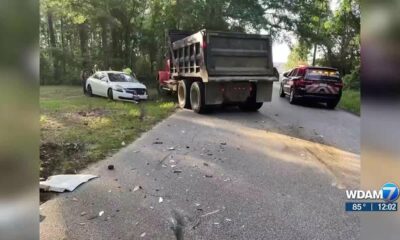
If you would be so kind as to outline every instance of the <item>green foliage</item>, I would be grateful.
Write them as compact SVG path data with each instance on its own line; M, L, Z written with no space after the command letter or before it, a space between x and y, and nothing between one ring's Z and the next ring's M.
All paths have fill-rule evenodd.
M342 97L339 103L339 108L346 110L355 114L360 115L360 109L361 103L360 90L356 90L346 89L343 92Z
M79 84L80 71L84 68L91 68L96 63L100 69L121 69L129 67L139 76L144 76L148 79L154 78L156 72L163 64L163 58L166 51L165 42L165 31L169 29L196 31L205 28L215 30L258 33L262 28L274 38L291 43L286 32L297 37L299 47L295 46L288 65L293 66L307 61L315 44L323 54L320 61L327 65L339 68L342 74L347 74L359 64L360 22L359 0L343 0L336 11L330 11L330 0L287 0L167 0L42 0L40 15L41 84Z
M286 64L285 65L285 69L288 70L296 67L300 65L308 65L307 57L308 49L306 45L297 44L292 50L288 57L288 60Z
M40 40L41 54L41 84L79 84L80 71L84 68L91 68L95 63L102 69L116 69L131 68L137 76L143 76L145 81L152 79L154 81L156 72L162 65L165 52L165 31L169 29L177 29L191 31L197 31L203 28L218 30L230 30L248 32L258 32L265 24L264 9L258 0L206 0L109 0L42 0L41 5ZM52 18L49 22L49 14Z
M357 66L351 73L346 75L343 77L344 87L347 89L359 90L360 88L360 66Z
M296 1L285 1L281 4L287 8L287 12L277 18L282 18L283 26L297 37L299 44L306 47L301 48L311 55L314 46L318 46L318 50L319 54L317 56L316 65L325 66L329 66L338 68L342 75L350 74L360 63L360 5L359 0L343 0L339 2L337 9L330 10L330 0L318 0L314 1L302 0ZM293 52L289 58L289 65L293 66L300 59L298 49L294 47ZM351 80L352 84L356 85L357 81L357 75L351 74L353 80ZM298 16L293 19L293 15Z

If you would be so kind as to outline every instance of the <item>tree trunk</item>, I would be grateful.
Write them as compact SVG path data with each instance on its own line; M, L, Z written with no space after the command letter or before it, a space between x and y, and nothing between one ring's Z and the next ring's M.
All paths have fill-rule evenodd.
M59 61L59 57L56 51L57 46L56 41L54 26L53 20L53 16L51 12L49 11L47 14L48 25L49 37L50 39L51 53L53 60L53 65L54 83L55 83L59 84L60 82Z
M62 50L63 54L62 55L62 67L63 71L62 73L65 77L66 71L66 56L65 40L65 36L64 31L65 33L64 26L64 22L63 18L61 18L60 23L61 38Z
M88 27L86 22L79 25L78 25L80 44L80 48L82 60L82 68L84 69L88 69L89 67L88 50L87 52L88 42Z
M109 51L107 34L108 30L107 20L106 19L102 19L100 22L102 30L101 34L102 42L103 61L103 65L104 69L108 69L110 67L109 64Z

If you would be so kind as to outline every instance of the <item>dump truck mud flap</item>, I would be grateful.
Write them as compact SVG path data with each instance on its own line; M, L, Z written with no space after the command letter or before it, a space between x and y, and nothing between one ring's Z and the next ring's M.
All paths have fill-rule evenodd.
M257 82L256 87L257 85L257 91L256 102L270 102L272 98L272 96L273 82Z
M223 95L220 90L219 85L219 83L211 82L209 82L204 84L205 88L205 104L208 105L215 105L222 104L223 102Z

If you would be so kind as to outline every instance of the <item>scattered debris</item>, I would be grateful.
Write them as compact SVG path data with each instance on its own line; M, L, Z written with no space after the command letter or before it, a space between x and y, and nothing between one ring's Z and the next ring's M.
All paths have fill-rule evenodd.
M200 217L204 217L214 214L218 213L220 210L219 209L214 211L213 211L200 216Z
M177 166L173 164L172 166L171 164L171 168L173 168Z
M88 213L85 212L82 212L81 211L80 216L84 216Z
M219 222L215 222L212 224L216 225L219 225Z
M133 192L134 192L140 189L140 190L144 189L140 186L135 186L133 190Z
M108 164L108 170L114 170L114 165L110 164L109 166Z
M228 177L229 178L224 179L224 182L230 181L232 180Z
M168 148L169 151L171 151L175 150L175 147L172 147Z
M120 145L125 146L126 145L124 141L120 143L122 144Z
M161 197L159 197L159 203L162 203L163 202L163 198Z
M233 220L229 218L225 218L225 221L230 222Z
M81 222L83 223L80 223L78 224L82 226L86 224L86 223Z
M175 160L172 159L168 162L172 163L175 163Z
M163 144L163 142L161 141L154 141L153 144Z
M104 211L100 211L98 215L100 218L104 213Z
M201 205L200 203L195 203L196 208L197 207Z
M96 219L99 215L98 214L94 214L94 215L88 217L87 220L91 220Z
M51 176L45 181L40 181L40 189L47 191L60 192L64 192L65 190L72 191L80 185L94 178L98 177L94 175L79 175L67 174L65 175L57 175Z
M133 153L139 153L140 151L141 150L137 150L133 151Z
M72 201L78 201L78 199L74 197L73 196Z
M174 170L174 173L182 173L182 170Z
M208 178L212 178L213 176L214 175L210 175L206 174L205 177Z
M141 237L145 237L146 236L146 232L144 232L139 236Z

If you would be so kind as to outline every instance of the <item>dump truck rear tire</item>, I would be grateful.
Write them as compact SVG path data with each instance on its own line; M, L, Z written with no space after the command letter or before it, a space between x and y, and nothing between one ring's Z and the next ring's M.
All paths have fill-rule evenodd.
M205 98L204 83L202 82L193 82L190 89L190 100L191 108L197 113L203 113L206 111Z
M180 108L186 108L190 109L190 84L191 82L187 80L180 80L178 84L177 97L178 95L178 103Z

